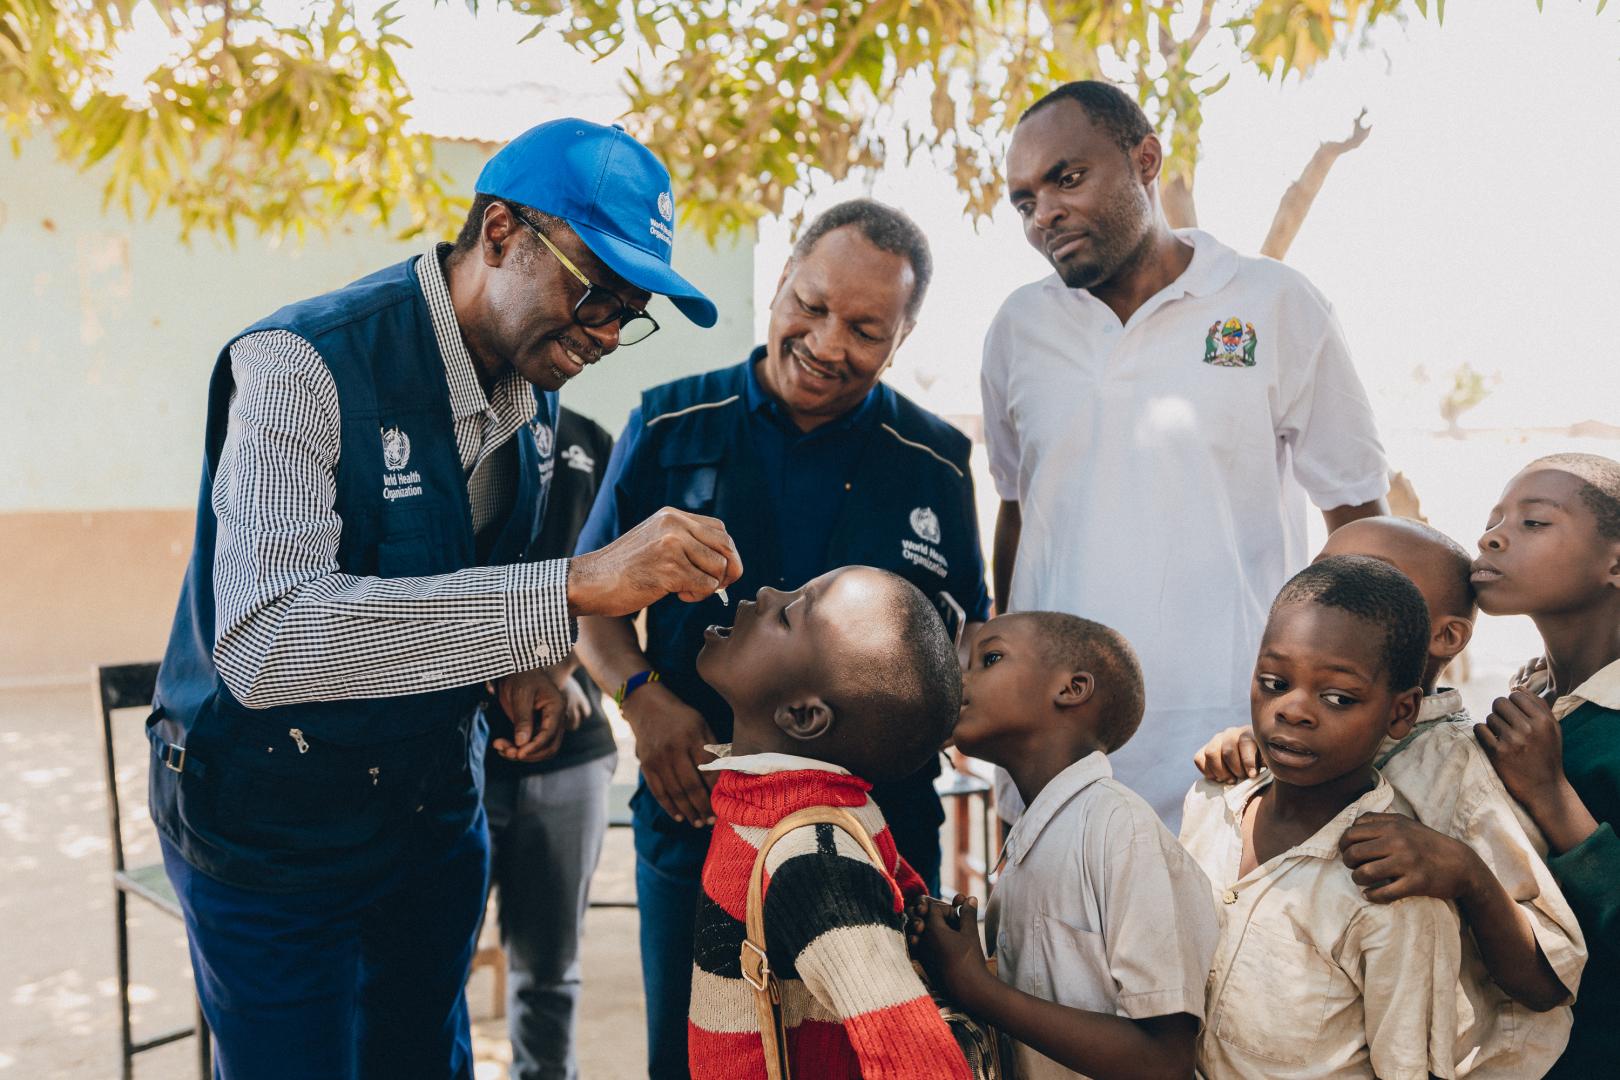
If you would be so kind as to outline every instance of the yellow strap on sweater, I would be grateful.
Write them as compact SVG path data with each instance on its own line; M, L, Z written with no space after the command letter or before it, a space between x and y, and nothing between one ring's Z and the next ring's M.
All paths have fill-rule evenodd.
M815 806L790 814L775 825L761 844L750 874L746 912L746 937L740 952L742 976L753 990L768 1080L791 1080L791 1070L787 1048L787 1032L781 1002L780 986L767 958L763 906L764 878L767 854L782 837L801 827L819 824L832 824L852 837L881 872L885 865L869 833L850 810L832 806Z

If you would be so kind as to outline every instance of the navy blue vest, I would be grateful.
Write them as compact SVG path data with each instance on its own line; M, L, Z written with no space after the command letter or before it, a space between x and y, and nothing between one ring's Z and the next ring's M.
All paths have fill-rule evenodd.
M458 786L465 771L467 725L483 694L477 685L388 698L310 702L253 710L239 703L219 676L211 659L215 636L213 481L226 431L233 382L228 352L235 338L219 354L210 384L204 460L193 551L159 677L151 732L154 744L151 806L155 821L193 865L217 878L254 887L296 890L361 878L388 862L384 834L413 812L424 789L451 777ZM288 306L240 334L287 329L313 344L337 385L341 427L335 508L342 521L336 561L344 574L390 578L444 574L479 564L443 362L412 258L325 295ZM540 529L553 463L557 394L537 391L531 425L517 434L518 485L509 516L498 524L487 565L528 559ZM174 752L166 745L184 745L187 761L176 773ZM251 805L253 792L263 793L263 805Z
M877 416L830 535L823 570L860 563L892 571L911 581L932 600L947 592L972 620L986 618L982 561L969 465L971 443L961 432L880 383ZM667 505L721 519L743 557L744 575L728 591L732 598L752 598L761 586L796 588L804 582L783 580L773 515L760 510L770 502L765 480L750 452L746 399L747 362L662 385L642 394L640 413L644 425L633 462L623 481L630 506L655 509ZM647 656L670 690L701 713L722 743L731 738L732 718L726 703L695 672L705 626L731 624L735 613L715 597L691 604L669 596L647 609ZM932 799L931 768L914 781L885 786L913 788Z

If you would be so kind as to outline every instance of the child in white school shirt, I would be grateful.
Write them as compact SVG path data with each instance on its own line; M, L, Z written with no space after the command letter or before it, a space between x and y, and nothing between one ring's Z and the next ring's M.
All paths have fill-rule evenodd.
M1144 800L1112 778L1107 755L1130 739L1142 719L1144 694L1139 665L1129 644L1117 632L1088 620L1057 613L1018 613L987 622L974 643L955 740L963 750L1008 769L1028 808L1008 836L1003 861L986 913L987 932L998 968L990 975L980 941L974 903L958 896L952 906L926 899L912 911L919 958L953 1003L1012 1038L1022 1079L1192 1074L1207 974L1218 935L1209 882Z
M1201 780L1186 797L1181 839L1215 885L1222 930L1206 995L1207 1020L1199 1042L1198 1068L1206 1080L1351 1077L1411 1080L1453 1076L1461 924L1451 903L1417 895L1381 905L1370 901L1340 860L1340 838L1359 816L1369 813L1411 814L1408 805L1372 765L1385 738L1403 738L1418 717L1430 619L1421 591L1404 574L1377 558L1345 555L1319 560L1286 583L1270 611L1250 688L1254 735L1269 772L1227 788Z

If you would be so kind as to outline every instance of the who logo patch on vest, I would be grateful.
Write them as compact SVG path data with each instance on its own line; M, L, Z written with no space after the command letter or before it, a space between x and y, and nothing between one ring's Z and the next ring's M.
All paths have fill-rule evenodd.
M555 473L555 458L553 453L555 448L554 428L542 420L536 419L529 424L539 462L539 473L542 484L549 484Z
M420 473L416 471L405 472L409 462L411 449L410 438L399 426L381 429L384 467L388 470L383 476L383 498L388 501L420 496L423 492Z
M940 520L936 512L930 507L917 507L910 512L909 523L918 540L902 539L901 544L903 557L909 562L926 569L944 578L949 576L949 562L938 547L942 539Z

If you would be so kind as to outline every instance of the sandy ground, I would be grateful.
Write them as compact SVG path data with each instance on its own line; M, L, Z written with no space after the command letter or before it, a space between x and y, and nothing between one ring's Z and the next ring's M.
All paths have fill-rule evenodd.
M98 1080L119 1075L113 901L100 737L88 686L0 692L0 901L0 1078ZM631 1078L644 1068L643 1010L633 910L598 909L588 917L580 1056L585 1077ZM137 1039L189 1022L191 974L181 925L148 904L131 903L132 992ZM129 865L139 865L158 859L155 835L144 811L145 762L140 712L115 713ZM480 1080L504 1079L510 1054L503 1019L496 1015L491 972L480 970L469 985ZM601 897L633 897L633 854L627 830L611 830L594 890ZM137 1057L136 1077L149 1080L196 1076L189 1039Z

